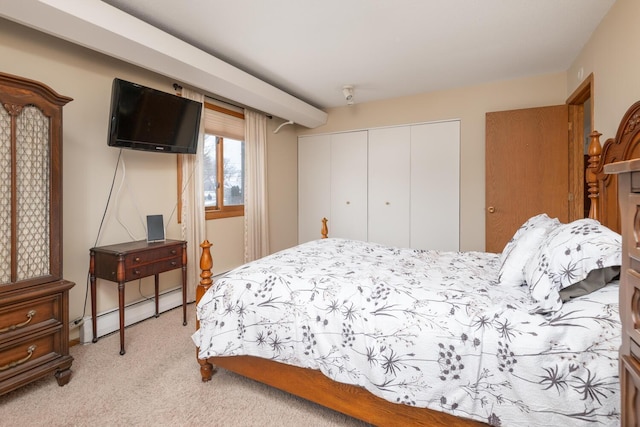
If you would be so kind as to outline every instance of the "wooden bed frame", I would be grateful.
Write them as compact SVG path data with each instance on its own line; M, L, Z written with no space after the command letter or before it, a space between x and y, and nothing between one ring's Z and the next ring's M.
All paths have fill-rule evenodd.
M198 359L203 382L210 381L215 370L214 366L219 367L282 390L374 425L451 426L487 426L483 423L465 418L460 418L444 412L389 402L372 394L363 388L333 381L319 371L296 367L265 359L249 356L231 356L229 357L212 357L205 360ZM604 174L603 168L605 164L633 158L640 157L640 148L626 146L631 142L619 130L615 139L609 139L602 147L599 140L600 133L594 131L590 136L589 158L585 173L590 203L589 217L596 219L613 230L620 232L620 225L617 195L617 177ZM210 250L211 244L206 241L201 244L202 256L200 260L201 280L196 292L197 303L212 284L212 260ZM625 129L636 124L640 127L640 101L631 107L621 122L620 129ZM322 236L327 237L326 219L323 219ZM196 330L200 325L196 321Z

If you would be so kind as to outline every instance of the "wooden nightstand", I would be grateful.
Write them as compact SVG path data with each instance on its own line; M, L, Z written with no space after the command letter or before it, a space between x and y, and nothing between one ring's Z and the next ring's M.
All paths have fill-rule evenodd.
M97 342L96 295L96 278L107 280L118 283L120 335L120 354L125 355L124 342L124 290L126 282L154 275L155 279L155 315L158 316L159 304L159 273L170 271L175 269L182 268L183 325L187 325L186 314L186 278L187 264L186 241L171 240L150 243L145 240L92 248L90 252L90 272L93 343Z

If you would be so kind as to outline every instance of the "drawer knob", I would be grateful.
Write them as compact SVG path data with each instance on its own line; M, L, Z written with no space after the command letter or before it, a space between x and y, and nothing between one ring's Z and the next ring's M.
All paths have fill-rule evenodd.
M5 332L14 330L25 326L29 324L36 314L36 310L30 310L27 314L27 320L23 322L0 329L0 333L4 333Z
M172 261L171 264L171 266L177 266L177 262L176 261Z
M27 356L23 357L23 358L13 362L11 362L3 366L0 366L0 372L17 366L26 362L31 358L35 351L37 347L36 345L32 345L28 347L27 352Z
M134 260L134 262L139 262L141 261L140 257L135 257Z
M140 275L140 270L133 270L133 274L136 275Z
M177 252L174 248L172 251L171 249L171 254L174 255L176 255Z

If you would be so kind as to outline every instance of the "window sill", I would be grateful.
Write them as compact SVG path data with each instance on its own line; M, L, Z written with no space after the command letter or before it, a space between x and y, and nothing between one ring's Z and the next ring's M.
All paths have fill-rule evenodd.
M205 210L205 220L211 220L225 218L235 217L239 217L244 216L244 207L240 205L240 207L233 209L234 208L222 210Z

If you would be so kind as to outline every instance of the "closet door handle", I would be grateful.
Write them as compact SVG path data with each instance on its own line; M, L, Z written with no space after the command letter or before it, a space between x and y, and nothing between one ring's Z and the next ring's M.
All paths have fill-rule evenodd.
M492 206L488 208L488 212L491 213L495 213L495 207L492 207Z

